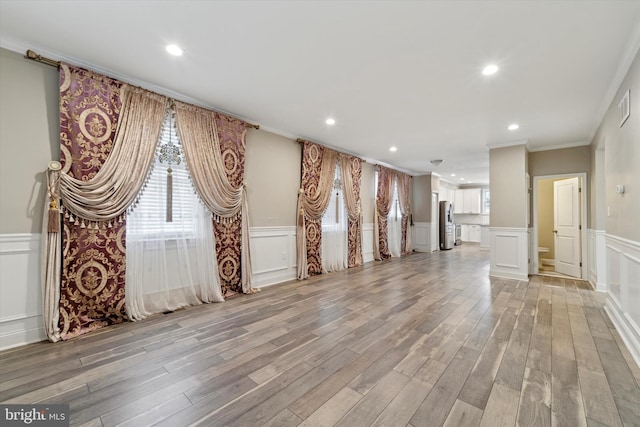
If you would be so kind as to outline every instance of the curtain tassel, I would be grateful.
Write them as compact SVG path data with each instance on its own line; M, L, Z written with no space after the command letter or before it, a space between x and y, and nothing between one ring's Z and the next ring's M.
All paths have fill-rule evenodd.
M86 229L86 225L83 219L80 226L80 228L84 229L85 227Z
M49 215L48 220L48 233L60 233L60 211L58 208L57 199L52 197L50 204L48 214Z
M172 169L170 166L167 170L167 191L166 195L167 199L166 204L166 222L172 222Z

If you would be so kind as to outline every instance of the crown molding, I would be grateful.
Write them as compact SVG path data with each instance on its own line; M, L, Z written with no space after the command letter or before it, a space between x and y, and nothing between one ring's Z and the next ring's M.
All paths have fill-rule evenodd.
M499 148L503 148L522 145L529 150L530 150L530 146L528 138L523 140L513 141L502 143L487 144L486 147L488 150Z

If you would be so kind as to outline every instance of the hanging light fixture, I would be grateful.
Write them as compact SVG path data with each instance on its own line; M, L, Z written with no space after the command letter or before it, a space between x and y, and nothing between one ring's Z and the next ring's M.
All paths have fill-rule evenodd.
M161 164L167 164L167 183L166 206L166 222L172 222L172 174L173 170L170 166L175 165L179 165L181 162L181 154L180 147L173 144L172 136L175 131L175 113L172 109L168 111L169 129L169 138L168 142L161 145L158 158Z
M336 213L335 220L336 224L339 223L339 192L342 188L342 184L340 178L340 169L339 165L336 165L335 173L336 175L333 185L333 189L335 189L336 193Z

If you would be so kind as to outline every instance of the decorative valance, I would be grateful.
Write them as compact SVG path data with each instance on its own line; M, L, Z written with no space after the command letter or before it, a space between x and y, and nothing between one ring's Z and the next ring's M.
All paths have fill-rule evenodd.
M179 135L183 145L186 160L193 177L193 183L202 200L214 216L214 226L221 283L225 295L238 292L249 293L253 291L252 283L249 235L248 207L246 185L243 181L244 173L244 136L247 129L242 122L234 119L228 120L214 112L176 101L175 107ZM226 139L221 143L220 134ZM220 129L221 120L224 128Z
M301 280L306 278L311 274L322 274L322 217L328 206L332 192L336 163L340 164L342 186L348 214L348 267L354 267L362 264L361 234L362 230L362 213L360 197L360 188L362 169L362 159L332 150L315 143L303 140L301 187L298 196L297 229L297 277Z
M98 328L127 319L125 307L126 231L126 212L135 203L148 176L169 102L165 97L84 69L61 63L59 67L60 109L61 167L53 167L47 174L48 201L43 222L42 273L45 329L50 340L67 339ZM252 291L248 228L248 208L244 178L244 137L248 124L240 120L182 103L176 103L178 126L191 176L199 196L213 214L217 256L221 279L226 280L231 293Z

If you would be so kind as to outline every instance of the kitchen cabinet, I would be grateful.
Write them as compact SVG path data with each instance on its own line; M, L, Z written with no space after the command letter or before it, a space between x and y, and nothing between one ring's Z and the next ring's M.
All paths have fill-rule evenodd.
M469 241L471 242L475 242L479 243L481 240L481 226L479 225L469 225Z
M479 188L467 188L455 190L454 213L463 214L481 214L481 194L482 190Z
M482 226L475 224L461 224L461 240L464 242L474 242L479 243L481 240L481 232Z
M464 190L460 189L456 189L458 190L454 190L454 213L459 214L464 213Z
M487 226L481 226L481 232L480 247L483 248L489 248L489 241L490 237L489 232L489 227Z
M469 240L470 234L469 225L465 224L462 224L461 227L461 239L464 243L465 241L468 242Z

